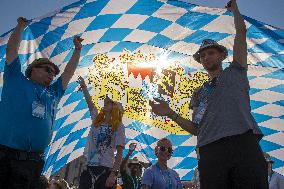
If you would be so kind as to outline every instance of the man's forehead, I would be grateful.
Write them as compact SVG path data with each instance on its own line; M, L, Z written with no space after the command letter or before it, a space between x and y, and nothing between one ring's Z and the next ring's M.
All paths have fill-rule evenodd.
M55 71L54 67L49 64L42 64L42 66L49 67L54 73Z
M219 52L217 48L212 47L208 47L210 48L207 48L201 51L200 54L202 54L213 51L218 52Z

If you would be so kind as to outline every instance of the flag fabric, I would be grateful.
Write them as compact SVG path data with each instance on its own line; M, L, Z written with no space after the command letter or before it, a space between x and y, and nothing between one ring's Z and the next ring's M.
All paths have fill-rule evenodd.
M102 108L104 96L108 96L122 103L125 110L123 121L126 128L126 154L129 142L138 142L134 155L142 161L149 161L153 163L157 162L154 152L155 143L159 138L166 137L170 139L174 146L173 156L169 161L169 166L178 172L182 180L188 180L192 178L197 162L195 150L196 137L186 132L168 118L154 115L150 110L149 101L155 97L162 98L168 101L171 107L182 116L190 119L189 101L194 90L208 80L208 76L202 66L195 61L192 56L198 49L203 39L210 38L225 46L228 50L229 56L224 62L225 67L232 61L232 51L235 34L234 24L232 14L224 9L204 7L176 0L82 0L69 5L61 9L38 18L33 19L23 34L19 52L23 70L36 58L45 57L56 63L62 72L71 56L73 51L73 37L77 35L84 38L82 52L79 65L58 107L52 140L46 151L46 161L43 173L49 176L53 174L69 162L83 155L84 148L91 125L90 115L82 93L78 91L77 77L80 75L88 80L88 88L92 96L93 101L98 109ZM270 154L275 163L273 169L284 176L284 45L284 31L248 17L244 16L247 28L248 58L249 67L248 76L251 86L250 93L252 113L265 136L260 142L262 149ZM0 39L0 69L1 73L0 92L3 84L3 72L5 61L5 52L11 31L2 35Z

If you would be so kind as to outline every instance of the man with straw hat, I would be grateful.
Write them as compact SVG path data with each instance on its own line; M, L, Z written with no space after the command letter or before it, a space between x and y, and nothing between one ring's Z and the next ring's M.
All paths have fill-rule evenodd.
M199 49L192 57L203 66L208 73L210 80L194 92L190 104L190 108L193 109L192 121L184 118L180 116L170 108L166 101L155 99L159 104L151 102L152 110L155 114L169 117L185 130L197 136L197 149L200 158L198 162L198 167L200 174L200 183L201 189L216 189L225 188L252 189L250 188L264 189L268 189L267 174L267 166L260 147L259 142L263 135L251 113L249 93L249 83L247 75L247 54L246 31L246 26L237 6L236 0L232 0L227 4L226 8L233 13L236 32L233 49L233 60L229 67L222 69L222 61L226 58L228 53L226 48L215 41L211 39L204 39Z

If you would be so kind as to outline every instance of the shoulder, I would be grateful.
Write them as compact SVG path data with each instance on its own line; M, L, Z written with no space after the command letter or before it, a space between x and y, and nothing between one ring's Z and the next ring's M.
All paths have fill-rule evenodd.
M155 165L151 165L151 166L146 169L145 168L145 173L148 172L149 173L153 173L156 169L157 171L157 166Z
M175 170L171 169L170 170L171 174L175 176L175 177L179 177L179 175Z
M233 69L245 71L247 70L247 67L242 66L239 62L235 61L232 61L226 69L231 70Z

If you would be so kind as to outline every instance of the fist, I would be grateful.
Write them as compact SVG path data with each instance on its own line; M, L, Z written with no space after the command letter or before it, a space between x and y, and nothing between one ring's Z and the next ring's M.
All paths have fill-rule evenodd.
M80 36L75 36L73 40L74 46L75 44L75 49L79 49L79 51L82 47L82 41L85 40L79 37Z
M28 20L27 19L23 17L19 17L17 20L18 26L23 27L21 28L25 28L28 24Z

